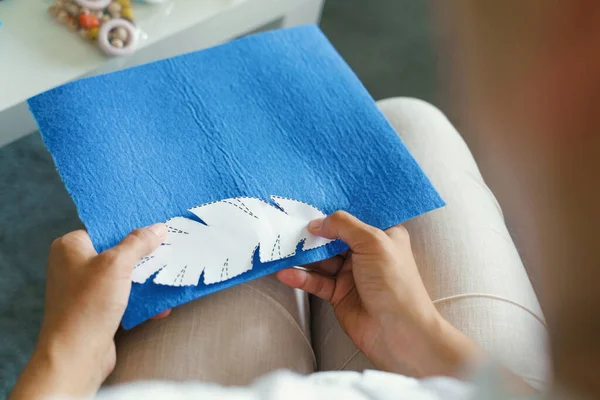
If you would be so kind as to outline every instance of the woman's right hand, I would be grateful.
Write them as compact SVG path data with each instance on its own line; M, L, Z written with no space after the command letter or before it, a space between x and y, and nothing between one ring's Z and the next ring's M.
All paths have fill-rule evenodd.
M482 353L474 343L443 319L436 309L425 288L412 253L408 232L403 226L399 225L383 231L366 224L346 212L339 211L324 219L314 220L309 225L309 229L313 234L332 239L341 239L351 248L347 253L307 266L311 271L292 269L283 270L277 273L278 280L289 286L307 291L332 304L336 316L341 326L356 345L377 368L410 376L458 375L468 362L483 357Z

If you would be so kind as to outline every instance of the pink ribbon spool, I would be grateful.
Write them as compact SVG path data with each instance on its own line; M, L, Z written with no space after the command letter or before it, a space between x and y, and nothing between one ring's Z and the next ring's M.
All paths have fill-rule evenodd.
M138 41L138 33L136 28L130 21L123 19L112 19L102 24L99 30L98 37L98 45L102 51L109 55L119 56L132 54L136 49ZM121 27L127 30L128 38L123 47L119 48L112 46L109 40L109 34L111 30Z

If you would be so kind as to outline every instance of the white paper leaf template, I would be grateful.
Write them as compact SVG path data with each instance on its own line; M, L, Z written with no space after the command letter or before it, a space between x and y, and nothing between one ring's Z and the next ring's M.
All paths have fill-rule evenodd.
M231 198L201 205L188 210L207 224L183 217L176 217L167 221L168 235L163 245L150 255L140 260L133 270L132 282L143 283L158 271L153 281L158 284L173 286L184 286L197 285L204 271L204 284L211 284L230 279L251 269L254 252L259 248L259 257L261 262L275 261L295 255L297 246L301 241L303 251L323 246L332 241L311 234L307 229L307 223L313 219L325 217L325 214L312 205L295 200L271 195L272 200L279 208L258 198L244 197Z

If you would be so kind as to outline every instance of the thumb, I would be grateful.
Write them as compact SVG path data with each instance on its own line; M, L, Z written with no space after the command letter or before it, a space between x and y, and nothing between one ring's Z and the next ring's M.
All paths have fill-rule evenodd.
M356 253L365 253L370 252L379 247L373 247L380 245L384 240L388 240L387 235L381 230L367 224L359 220L359 219L344 211L338 211L323 219L317 219L310 222L308 226L308 230L315 235L331 239L341 239Z
M133 231L114 247L102 253L100 256L107 259L109 264L131 268L143 257L151 253L159 247L167 236L168 229L165 224L159 223L143 228L138 229Z

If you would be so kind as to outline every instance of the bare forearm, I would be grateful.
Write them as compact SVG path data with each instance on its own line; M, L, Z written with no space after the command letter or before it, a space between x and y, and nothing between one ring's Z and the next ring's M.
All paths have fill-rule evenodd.
M91 365L94 361L86 360L82 354L74 358L64 352L57 346L50 344L38 344L26 367L19 378L8 400L31 400L42 399L52 396L70 396L74 398L85 398L95 392L101 384L102 377L98 373L92 372L98 370L97 366Z
M69 388L65 386L64 381L69 379L66 376L61 379L60 366L55 365L50 356L39 354L33 354L33 356L22 373L8 400L42 399L54 395L68 395L73 394Z
M419 378L438 376L447 376L467 380L471 379L474 372L478 369L491 363L491 358L482 348L440 316L425 325L418 325L424 328L419 332L413 332L414 337L420 337L410 348L410 352L406 350L404 338L393 333L401 330L402 322L400 322L397 329L391 328L387 330L390 350L388 359L376 366L385 370ZM500 368L496 371L501 374L501 379L512 394L519 395L527 395L535 393L534 389L519 377L507 369Z

